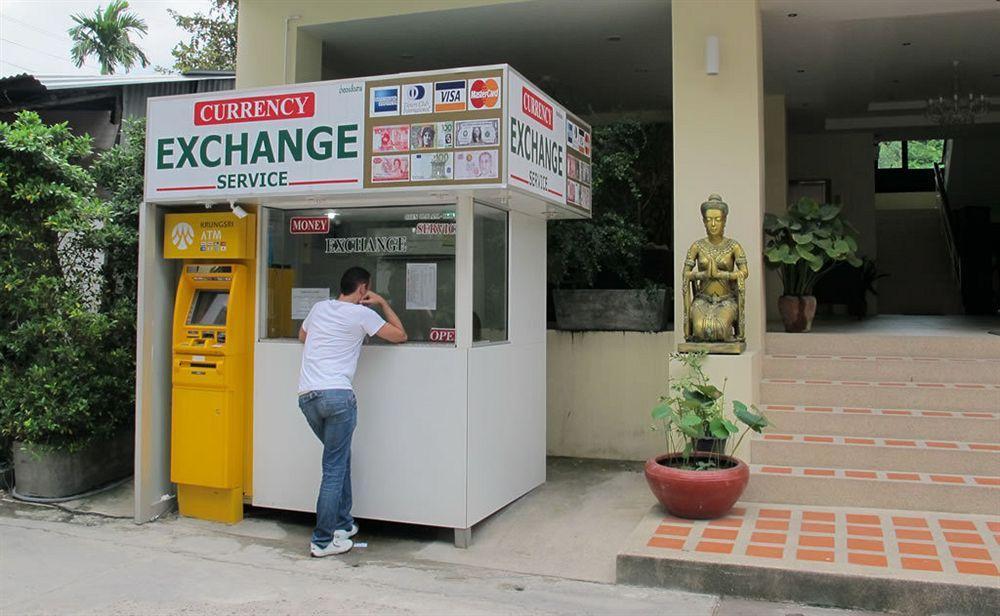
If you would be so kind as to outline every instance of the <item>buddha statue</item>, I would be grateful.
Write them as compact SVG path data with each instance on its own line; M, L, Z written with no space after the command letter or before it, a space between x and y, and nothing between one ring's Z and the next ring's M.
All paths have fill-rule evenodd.
M719 195L713 194L700 207L707 236L694 242L689 249L684 262L682 291L684 311L683 324L686 344L680 345L679 350L684 351L704 350L713 353L738 354L745 350L745 282L748 275L747 260L744 250L738 242L724 235L729 208Z

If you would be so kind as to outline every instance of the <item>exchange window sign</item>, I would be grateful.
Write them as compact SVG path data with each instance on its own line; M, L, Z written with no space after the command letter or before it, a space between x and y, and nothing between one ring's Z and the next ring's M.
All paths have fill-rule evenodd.
M558 206L557 210L579 217L589 215L590 127L574 116L570 122L565 108L505 64L300 84L272 88L150 98L147 111L145 200L152 203L205 202L347 193L436 190L454 187L495 196L497 188ZM319 227L307 220L291 233L319 233Z
M362 237L327 238L325 253L330 254L392 254L407 253L407 236L365 236Z

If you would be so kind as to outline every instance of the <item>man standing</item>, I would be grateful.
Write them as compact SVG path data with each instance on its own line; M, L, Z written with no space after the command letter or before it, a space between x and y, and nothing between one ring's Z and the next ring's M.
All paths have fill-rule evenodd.
M359 531L351 515L352 502L350 470L351 442L357 419L357 402L351 386L364 337L376 335L392 343L406 342L407 335L397 315L383 298L369 289L371 275L363 268L351 267L341 277L339 298L316 303L303 322L298 339L305 343L299 385L299 406L310 427L323 444L322 477L317 504L317 523L312 536L310 551L312 556L321 557L348 552L353 546L352 537ZM381 317L368 306L378 307L386 317Z

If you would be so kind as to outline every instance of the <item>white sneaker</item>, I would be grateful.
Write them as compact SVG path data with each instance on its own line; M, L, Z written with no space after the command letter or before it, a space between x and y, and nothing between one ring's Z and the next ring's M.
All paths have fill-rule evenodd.
M356 524L352 524L351 530L335 530L333 534L335 538L345 539L349 539L357 534L359 530L358 526Z
M322 549L314 544L310 544L310 550L311 556L319 558L339 554L345 553L352 549L354 543L349 539L335 536L329 545Z

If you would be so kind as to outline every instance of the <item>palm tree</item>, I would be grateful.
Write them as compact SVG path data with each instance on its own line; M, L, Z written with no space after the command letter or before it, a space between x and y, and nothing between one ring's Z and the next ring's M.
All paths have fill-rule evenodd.
M101 75L114 74L117 66L121 65L126 71L132 68L138 60L144 68L150 64L144 52L128 37L132 31L142 36L147 35L147 26L144 20L133 13L127 11L129 5L126 0L112 0L104 11L99 5L93 15L88 17L82 13L70 16L78 24L67 30L73 42L71 56L77 67L81 67L88 56L96 56L101 66Z

